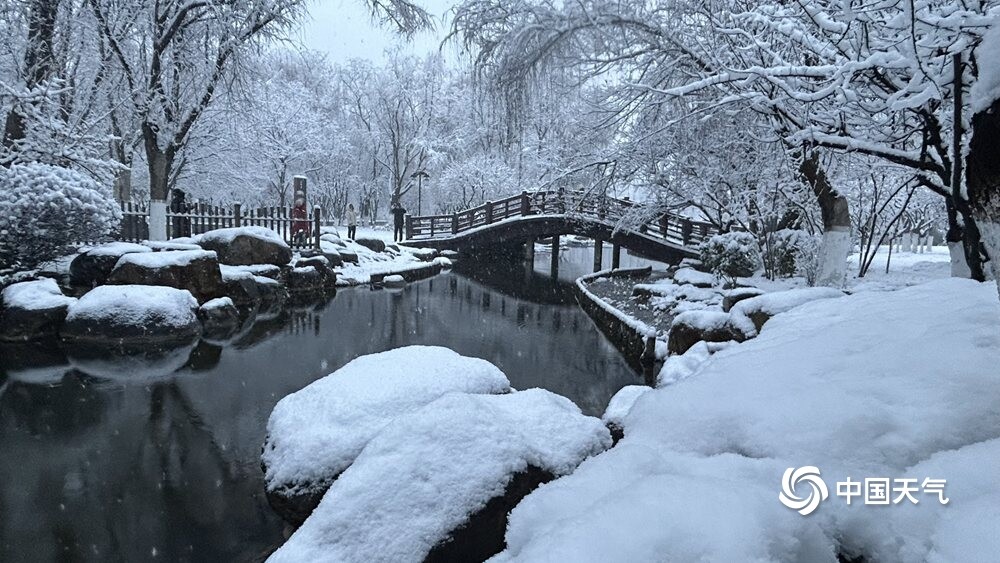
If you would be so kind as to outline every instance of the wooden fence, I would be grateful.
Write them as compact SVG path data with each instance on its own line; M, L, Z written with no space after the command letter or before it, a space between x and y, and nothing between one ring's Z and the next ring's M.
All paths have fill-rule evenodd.
M296 247L318 247L321 228L333 223L322 219L325 215L319 206L308 209L305 217L294 217L294 207L275 206L244 209L237 203L229 207L202 203L187 204L182 211L167 210L167 239L195 236L215 229L245 226L261 226L275 231L290 245ZM121 226L120 241L138 242L149 238L149 209L146 203L124 202L122 206L123 216Z

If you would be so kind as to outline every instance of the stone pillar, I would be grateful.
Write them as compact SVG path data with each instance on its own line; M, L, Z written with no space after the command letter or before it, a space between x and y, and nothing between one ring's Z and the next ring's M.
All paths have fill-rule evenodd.
M602 269L603 259L603 240L597 238L594 242L594 248L593 271L596 273Z
M617 244L612 244L612 269L616 269L620 268L621 247Z
M534 261L535 253L535 239L530 239L525 242L525 260L529 265L533 265Z

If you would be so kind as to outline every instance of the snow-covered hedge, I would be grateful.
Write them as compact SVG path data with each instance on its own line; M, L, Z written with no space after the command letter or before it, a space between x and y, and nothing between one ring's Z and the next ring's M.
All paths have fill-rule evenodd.
M732 279L751 276L762 265L758 242L753 234L745 232L732 232L713 236L700 247L702 265L718 276Z
M103 237L117 228L121 215L109 188L74 170L38 163L12 165L9 169L0 167L0 268L15 267L29 268L52 258L70 243L91 241Z

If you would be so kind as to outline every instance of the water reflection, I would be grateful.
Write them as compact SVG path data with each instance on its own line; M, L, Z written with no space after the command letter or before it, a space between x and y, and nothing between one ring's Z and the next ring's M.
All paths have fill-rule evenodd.
M229 560L256 560L283 541L281 523L264 500L259 457L267 415L279 399L361 355L411 344L447 345L463 354L485 358L500 366L516 388L543 387L571 398L588 413L599 414L617 388L641 381L575 303L570 287L517 264L497 264L468 275L447 274L392 292L360 288L341 291L331 300L296 303L279 312L259 318L226 343L206 343L139 354L86 354L74 349L64 355L56 344L2 348L0 357L0 561Z

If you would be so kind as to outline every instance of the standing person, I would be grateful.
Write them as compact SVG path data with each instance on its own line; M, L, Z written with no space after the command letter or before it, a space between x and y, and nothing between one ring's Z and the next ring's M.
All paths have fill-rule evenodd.
M404 240L404 218L406 211L397 200L391 209L394 219L394 242L400 242Z
M347 233L347 238L352 240L356 238L357 222L357 214L352 203L348 205L346 212Z

